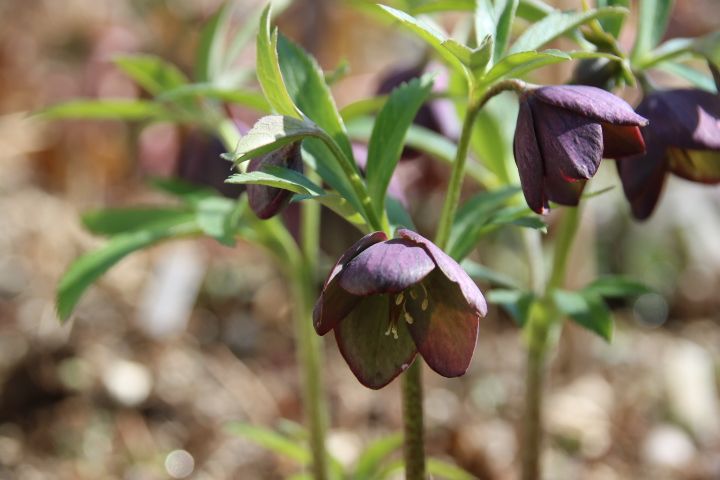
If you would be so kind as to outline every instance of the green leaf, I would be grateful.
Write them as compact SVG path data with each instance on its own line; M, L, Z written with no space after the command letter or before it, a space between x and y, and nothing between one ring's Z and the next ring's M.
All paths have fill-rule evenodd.
M631 57L634 64L639 61L652 49L660 42L666 30L673 4L673 0L641 0L639 4L638 21L636 37Z
M388 196L386 199L386 208L389 222L393 228L408 228L414 230L416 230L415 224L406 209L398 199Z
M51 106L41 111L39 115L51 119L97 119L120 120L151 120L170 119L171 115L160 105L152 101L124 99L109 99L105 100L76 100Z
M515 169L513 150L513 136L515 120L517 113L517 102L515 97L509 94L503 94L493 98L479 113L474 125L471 140L471 146L473 151L484 165L497 177L496 185L505 185L518 182L511 176L511 171Z
M612 315L601 297L593 292L584 291L576 292L561 290L556 290L552 293L555 304L559 311L568 316L579 325L597 334L610 343L612 338L613 328L613 322Z
M165 177L156 177L149 180L150 187L162 192L176 197L188 205L195 205L198 200L218 194L211 188L188 182L179 178Z
M433 478L449 480L474 480L476 477L462 469L454 465L438 459L430 458L427 463L427 470L433 477Z
M496 31L494 41L494 52L492 56L493 60L502 58L507 48L509 42L512 26L518 5L518 0L497 0L495 6L495 16L497 19Z
M522 18L531 22L537 22L555 10L554 8L541 0L520 0L517 10L517 16Z
M487 222L487 226L500 226L510 224L540 230L546 233L547 229L547 225L539 216L535 214L526 206L509 206L498 210L493 214Z
M311 136L320 137L325 133L309 120L302 120L292 117L276 115L261 117L246 135L241 138L235 152L223 155L225 159L238 163L274 150L286 144Z
M485 37L490 36L494 41L496 36L497 24L495 16L495 9L491 0L477 0L474 15L474 19L476 42L479 46ZM492 61L496 60L493 56Z
M355 480L372 480L376 479L383 461L402 446L402 435L398 433L378 439L369 444L363 451L356 462L355 472L353 478Z
M175 101L198 97L219 100L223 102L241 105L263 113L271 113L271 107L265 98L260 92L238 88L227 88L208 83L199 83L182 86L166 91L158 96L158 100L165 101Z
M192 220L193 214L188 209L152 207L137 207L133 208L113 208L87 212L82 215L83 224L91 233L99 235L113 235L147 229L156 224L175 223L180 223Z
M536 50L552 40L572 32L581 26L595 19L617 16L622 16L627 14L627 10L620 7L607 7L602 9L590 10L583 12L566 12L554 11L527 29L514 43L508 52L511 54Z
M491 269L469 259L464 259L461 263L461 265L468 275L474 279L484 281L501 287L520 290L521 286L516 280L509 276Z
M527 321L531 307L535 299L533 293L519 290L499 289L488 290L485 295L486 299L489 303L501 305L508 312L519 327L523 327Z
M383 11L396 20L404 27L408 29L423 40L430 46L436 50L440 55L451 67L464 74L468 82L472 82L472 76L468 70L458 57L442 44L448 40L444 33L441 32L427 22L411 16L406 13L388 6L380 5L380 7Z
M436 0L434 1L425 1L409 9L410 12L414 15L454 11L472 11L475 6L474 0Z
M230 16L233 2L227 0L202 28L195 64L194 76L197 82L208 82L214 80L220 73L222 65L222 60L225 36L229 27Z
M352 149L346 133L345 127L329 88L325 82L322 70L317 63L314 58L297 45L283 36L280 36L278 44L279 64L289 96L304 114L331 137L349 159L353 158Z
M610 33L614 38L618 38L624 22L625 17L608 17L600 19L600 23L604 31ZM630 7L630 0L596 0L596 7L601 8L615 6L623 7L629 9Z
M340 110L340 114L344 121L344 122L349 123L352 121L380 110L389 97L385 95L378 96L359 100L347 105Z
M245 438L260 446L269 450L283 457L294 461L302 466L308 466L311 462L311 452L304 446L300 446L293 441L268 428L260 427L238 422L234 422L227 425L226 429L231 433Z
M401 154L407 130L413 121L419 109L429 96L433 83L433 77L429 75L424 75L398 87L392 91L387 101L377 116L370 139L368 149L368 158L366 170L367 184L371 200L379 216L384 211L385 197L390 180Z
M501 79L511 77L519 77L529 72L545 66L566 61L573 59L604 58L612 60L619 61L619 57L608 54L597 52L585 52L581 51L567 52L552 49L538 52L534 51L521 52L508 55L495 65L484 77L483 82L486 85Z
M151 55L127 55L114 58L114 62L120 69L134 80L149 93L153 95L157 95L165 91L174 89L187 84L187 77L174 65L167 62L159 57Z
M234 246L236 233L243 209L243 204L220 196L213 196L199 200L196 205L196 219L197 225L205 234L214 238L220 243L227 246Z
M648 293L652 291L649 287L637 281L621 276L603 276L595 280L583 288L583 292L590 293L605 298L618 298L639 296Z
M269 3L261 15L259 32L257 38L257 57L256 64L258 80L266 98L275 111L282 115L293 117L302 118L302 114L294 103L285 85L280 68L277 49L278 39L277 28L271 31L270 18L271 7Z
M713 93L717 93L717 87L712 77L701 72L687 65L674 62L664 62L658 66L659 69L675 75L687 81L696 87Z
M197 228L194 224L183 217L177 217L171 221L165 222L160 222L142 230L125 233L113 237L103 246L98 249L83 255L73 261L59 282L56 294L56 303L58 315L62 322L67 320L79 300L86 289L109 269L127 255L135 251L152 245L162 240L169 238L189 235L197 232Z
M279 166L269 165L264 167L262 171L256 171L232 175L226 182L236 184L259 184L291 191L303 195L313 196L326 195L324 190L299 172Z

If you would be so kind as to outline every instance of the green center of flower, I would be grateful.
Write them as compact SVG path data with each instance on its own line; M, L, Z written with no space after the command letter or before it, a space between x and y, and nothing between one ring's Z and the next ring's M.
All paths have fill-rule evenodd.
M395 339L398 339L397 321L401 318L409 325L413 324L415 320L409 312L407 308L408 302L418 302L420 306L420 310L424 312L430 307L430 299L426 287L421 283L409 288L393 296L391 300L394 304L394 306L400 309L399 313L391 315L389 319L388 328L385 333L386 337L392 334Z

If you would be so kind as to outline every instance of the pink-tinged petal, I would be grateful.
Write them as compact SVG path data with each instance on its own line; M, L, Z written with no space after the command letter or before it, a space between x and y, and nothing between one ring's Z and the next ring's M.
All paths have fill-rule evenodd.
M586 183L586 181L568 181L562 178L558 175L549 175L545 177L545 190L549 200L561 205L570 206L577 206L579 202Z
M654 92L647 96L638 107L638 111L647 116L651 121L651 128L658 138L664 139L665 144L681 148L700 150L720 150L720 97L709 92L691 89L679 89Z
M423 283L425 289L418 289L415 298L405 294L405 308L409 318L401 317L400 321L405 320L419 352L431 368L439 374L446 377L456 377L464 374L470 364L477 341L480 314L464 301L463 295L457 284L449 281L441 272L433 272Z
M635 126L618 126L605 123L602 124L603 142L603 158L615 158L641 154L645 152L645 143L640 128Z
M544 174L542 157L535 133L532 111L527 101L520 101L519 110L513 146L514 155L520 178L524 196L529 207L537 213L542 214L547 213L547 200L544 194L542 178Z
M259 219L271 218L282 210L288 205L293 194L287 190L264 185L248 184L246 188L250 207ZM282 166L299 172L303 172L303 162L301 152L301 142L298 141L281 147L271 152L251 159L246 170L250 172L261 170L264 166Z
M550 105L568 110L585 117L604 123L609 123L617 125L647 126L647 119L635 112L629 104L620 98L604 90L595 87L576 85L563 85L542 87L531 93L539 100Z
M412 363L416 353L415 345L403 322L397 322L397 340L393 334L385 335L388 331L390 310L388 295L377 295L363 298L357 306L334 330L337 343L341 353L354 374L363 385L373 389L381 388L389 383Z
M481 316L485 316L487 312L487 304L484 297L475 283L457 262L449 256L436 245L432 242L419 234L410 230L404 229L398 229L397 235L423 246L431 256L441 271L448 280L458 285L466 303L470 305L474 311Z
M322 292L313 309L313 324L318 335L324 335L328 332L353 309L360 299L341 288L337 276L345 267L350 260L369 247L387 239L386 235L382 232L375 232L365 236L349 248L340 258L330 273L326 281Z
M539 102L531 102L536 131L545 167L545 176L554 175L559 170L561 176L569 180L577 180L590 179L596 172L602 158L603 147L602 127L594 120L563 109Z
M672 172L677 175L688 180L701 183L712 184L720 183L720 151L706 150L690 150L674 148L668 148L667 153L669 161L669 167Z
M339 285L345 290L353 294L362 296L383 293L398 293L410 286L418 283L430 273L435 267L435 262L422 247L402 239L394 239L373 245L359 254L348 263L339 278Z
M665 145L654 136L649 129L645 129L644 133L648 146L646 154L622 158L617 160L617 167L622 182L624 193L630 204L633 215L637 220L643 220L649 217L654 210L664 185L668 166Z

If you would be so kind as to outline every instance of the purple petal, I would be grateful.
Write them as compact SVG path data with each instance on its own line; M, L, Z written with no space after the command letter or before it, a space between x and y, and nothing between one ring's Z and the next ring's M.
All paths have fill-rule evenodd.
M415 286L416 298L405 294L405 307L408 317L407 321L413 321L408 327L419 352L434 371L446 377L456 377L464 374L470 364L477 341L480 314L464 300L463 295L457 284L450 281L439 272L434 272L423 282L424 290ZM401 321L406 317L402 316Z
M562 205L569 206L578 206L586 181L567 181L557 175L549 175L545 177L545 191L549 200Z
M720 97L709 92L691 89L661 91L648 95L638 107L638 111L648 116L651 121L651 128L658 138L662 139L669 145L682 148L702 150L720 150Z
M324 335L329 331L352 310L360 299L340 288L337 276L354 257L369 247L387 239L386 235L382 232L374 232L363 237L349 248L340 258L330 273L324 285L323 290L313 309L313 324L318 335Z
M627 102L607 91L595 87L575 85L571 86L552 86L542 87L534 91L533 95L538 99L547 104L572 111L577 114L602 122L620 125L644 126L648 123L645 118L637 114Z
M618 126L605 123L602 124L603 142L603 158L615 158L633 155L641 154L645 152L645 143L640 128L635 126Z
M401 238L405 238L423 246L431 256L446 278L459 286L466 303L470 305L474 311L481 316L485 316L487 312L487 304L484 297L475 283L468 275L459 264L432 242L415 232L405 229L399 229L397 233Z
M347 291L355 295L371 295L381 293L398 293L410 286L418 283L430 273L435 267L435 262L422 247L403 239L394 239L370 246L347 264L342 274L338 277L340 286Z
M569 111L539 102L532 102L531 107L533 111L534 122L544 162L546 176L559 174L569 180L579 180L592 178L596 172L602 157L603 148L602 131L600 124L593 120Z
M543 167L541 154L535 133L532 111L527 101L520 101L519 112L513 146L514 155L520 178L524 196L529 207L534 211L540 214L547 213L547 201L544 195L542 179L543 175Z
M293 195L290 191L265 185L247 184L248 203L258 218L263 219L271 218L287 206ZM268 165L281 166L300 172L304 169L300 147L302 142L294 142L264 155L251 159L247 168L248 172L257 171Z
M411 364L416 353L415 345L403 322L397 322L397 340L392 334L386 335L388 330L390 309L388 295L377 295L363 298L357 306L334 330L337 343L341 353L352 371L361 383L369 388L378 389L388 384Z

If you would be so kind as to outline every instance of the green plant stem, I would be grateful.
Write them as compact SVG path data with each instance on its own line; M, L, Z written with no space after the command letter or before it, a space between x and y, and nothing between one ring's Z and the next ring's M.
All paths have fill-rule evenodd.
M328 476L328 465L325 442L327 420L326 416L327 408L320 370L322 359L322 346L321 339L315 333L312 326L312 310L316 295L315 284L318 259L320 218L320 204L316 202L303 202L301 209L301 241L302 261L295 284L298 291L296 301L298 305L295 317L298 346L298 359L301 366L301 383L304 412L309 433L309 440L312 457L312 472L315 480L326 480Z
M525 329L525 335L527 346L526 383L522 470L522 480L537 480L541 478L541 456L543 432L542 406L543 402L543 389L550 334L554 326L558 324L561 318L554 304L552 296L554 290L563 286L565 279L569 257L578 228L580 215L580 207L564 208L555 243L552 267L548 281L541 296L532 308Z
M424 480L426 476L426 463L424 450L423 397L421 376L422 372L422 361L418 356L402 377L403 414L404 424L404 457L407 480Z

